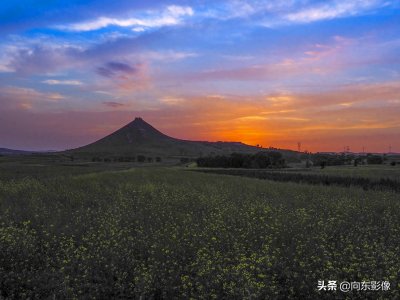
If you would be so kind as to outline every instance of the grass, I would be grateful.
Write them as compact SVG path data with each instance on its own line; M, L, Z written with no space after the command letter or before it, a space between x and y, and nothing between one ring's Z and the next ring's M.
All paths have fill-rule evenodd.
M276 181L318 185L332 185L350 188L357 187L366 190L388 191L400 193L400 180L397 180L395 176L398 173L393 172L395 169L380 170L382 175L386 175L382 177L365 176L365 174L353 172L353 176L346 176L341 173L335 172L322 172L315 169L260 169L247 169L211 168L197 168L188 170L207 173L221 174L248 177Z
M367 291L345 294L350 297L393 299L399 297L400 243L400 205L398 193L366 191L356 188L327 187L265 181L247 178L192 172L169 168L141 168L107 171L99 164L95 173L73 168L62 166L50 166L47 174L31 173L8 180L0 179L0 296L8 298L135 298L252 299L257 298L298 299L335 298L345 295L338 292L317 292L317 280L379 281L386 280L391 282L391 290L386 292Z
M17 180L25 178L31 178L40 179L60 177L69 177L82 174L91 173L125 170L134 167L153 167L159 165L159 163L148 163L122 162L114 163L98 162L94 163L89 161L71 161L68 157L57 155L45 155L35 156L12 156L0 157L0 180L6 181L13 180Z
M394 179L395 180L400 181L400 165L395 166L385 165L360 165L356 167L352 166L329 166L323 169L316 167L311 169L311 173L320 174L340 176L349 177L358 177L374 179L379 180L382 178Z

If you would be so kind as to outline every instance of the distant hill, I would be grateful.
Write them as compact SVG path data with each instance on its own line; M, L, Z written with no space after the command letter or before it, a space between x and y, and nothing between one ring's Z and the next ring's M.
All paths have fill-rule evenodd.
M33 151L16 150L12 149L4 148L0 148L0 155L28 155L33 153Z
M177 139L166 135L156 129L141 118L135 118L135 120L109 135L91 144L75 149L66 152L70 154L87 157L94 156L125 156L143 154L164 157L196 157L214 154L227 154L235 152L248 153L254 153L267 149L247 145L240 142L218 142L192 141Z

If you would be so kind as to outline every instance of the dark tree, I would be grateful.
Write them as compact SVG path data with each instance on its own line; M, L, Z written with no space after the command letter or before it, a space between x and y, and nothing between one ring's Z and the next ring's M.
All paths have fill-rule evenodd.
M181 163L187 163L191 160L189 158L185 157L181 157L180 160Z
M285 166L285 161L283 158L281 153L276 151L269 152L261 152L254 154L248 154L234 153L229 156L218 155L216 156L201 157L196 160L198 167L233 168L251 168L260 169L272 167L279 168Z
M271 160L275 162L273 157L275 156L273 154L271 157L272 152L268 153L264 152L260 152L256 154L255 154L253 158L253 164L254 168L266 168L271 164ZM280 156L281 158L281 155Z
M272 151L267 153L270 159L271 164L276 167L284 167L285 165L285 160L284 160L281 152L277 151Z
M242 168L244 164L244 162L245 156L239 153L234 153L232 154L231 155L231 164L232 168Z
M367 157L367 163L370 164L381 164L383 163L383 159L382 156L378 155L370 155L368 156Z

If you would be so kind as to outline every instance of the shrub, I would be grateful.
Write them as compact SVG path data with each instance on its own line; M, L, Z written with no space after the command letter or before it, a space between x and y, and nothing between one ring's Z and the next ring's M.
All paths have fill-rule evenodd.
M180 162L183 163L187 163L191 160L190 159L186 157L182 157L181 159L180 157Z
M285 161L283 158L281 153L277 151L271 151L267 152L263 151L255 154L248 154L234 153L229 156L220 155L216 156L201 157L196 160L198 167L235 168L242 168L263 169L271 167L279 168L285 166Z
M145 162L146 158L146 157L142 155L138 155L137 157L137 161L140 162Z
M324 154L316 153L318 154L314 154L310 157L314 165L318 165L322 167L322 164L324 164L324 167L327 166L343 165L347 163L348 162L350 158L348 158L344 155L330 154Z
M368 155L367 158L367 163L370 164L382 164L383 162L383 160L382 156L378 155Z

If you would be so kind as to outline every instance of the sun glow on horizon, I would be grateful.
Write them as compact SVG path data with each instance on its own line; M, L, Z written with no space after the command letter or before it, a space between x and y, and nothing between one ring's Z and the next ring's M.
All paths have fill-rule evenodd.
M184 5L172 1L89 1L71 0L67 4L58 2L26 3L22 9L16 4L0 4L0 12L10 17L0 19L0 147L26 149L63 149L81 146L101 137L131 121L133 115L142 115L159 129L175 137L196 140L227 140L296 150L299 140L309 151L340 151L345 145L357 150L365 147L376 152L386 152L388 147L400 153L400 84L399 57L400 47L399 2L391 0L357 1L350 4L344 0L327 2L311 1L290 1L284 4L279 2L266 4L261 1L185 1Z

